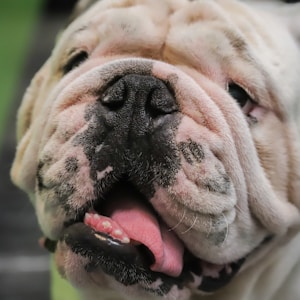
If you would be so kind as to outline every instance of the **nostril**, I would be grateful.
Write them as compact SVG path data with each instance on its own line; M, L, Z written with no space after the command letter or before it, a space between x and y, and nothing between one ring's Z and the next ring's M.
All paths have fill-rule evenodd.
M178 111L178 107L174 97L168 89L167 87L156 87L150 91L146 104L146 109L147 113L154 117L154 118L162 115L174 113L174 112Z
M102 95L100 99L100 101L104 106L113 111L120 109L123 105L127 97L127 89L126 85L121 78L120 80L116 82L105 91Z
M124 122L128 124L129 120L133 120L131 126L135 125L140 132L143 127L145 131L150 125L152 119L157 121L165 116L178 111L179 107L177 103L175 94L172 88L165 81L150 75L128 74L121 77L114 78L109 84L104 91L99 92L100 96L98 100L105 110L106 108L110 113L104 116L107 121L113 118L114 122L118 119L120 123L121 114L123 118L125 118Z

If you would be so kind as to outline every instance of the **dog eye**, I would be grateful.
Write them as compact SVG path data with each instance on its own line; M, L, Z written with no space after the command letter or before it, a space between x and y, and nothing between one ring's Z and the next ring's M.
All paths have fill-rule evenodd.
M63 73L66 74L72 70L77 67L82 63L88 58L88 53L85 51L80 51L71 57L68 62L64 65L63 69Z
M245 114L248 115L255 106L256 104L253 100L251 96L241 87L235 83L230 83L228 86L228 91L231 96L235 99Z
M248 94L243 88L238 85L234 83L230 83L228 86L228 91L231 96L235 99L242 109L244 107L251 98Z

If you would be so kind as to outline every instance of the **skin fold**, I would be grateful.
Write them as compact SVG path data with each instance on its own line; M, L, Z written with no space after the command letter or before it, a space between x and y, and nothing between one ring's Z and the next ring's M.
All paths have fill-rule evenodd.
M48 248L54 251L56 264L61 275L81 291L84 299L157 299L178 300L199 299L248 300L252 299L293 300L300 298L300 289L295 279L300 276L299 264L300 180L298 119L300 87L300 54L291 18L286 26L285 18L234 0L198 1L175 0L80 1L69 25L61 35L50 57L33 79L25 95L18 114L18 145L11 173L13 182L27 193L33 205ZM300 13L300 6L294 3L293 10Z

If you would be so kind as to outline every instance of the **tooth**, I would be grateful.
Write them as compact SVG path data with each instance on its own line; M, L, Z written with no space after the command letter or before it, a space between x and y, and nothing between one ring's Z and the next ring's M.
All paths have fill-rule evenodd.
M106 239L105 237L96 233L95 232L94 236L99 239L103 241L107 240Z
M131 240L127 237L123 237L122 242L125 243L129 243L130 241Z
M98 220L99 218L100 220L100 216L98 214L94 214L94 218Z
M124 233L119 229L115 229L117 230L114 230L114 234L118 236L120 236Z
M88 219L92 218L91 217L91 214L89 213L85 213L85 217L83 218Z
M112 227L112 226L110 222L108 221L103 221L102 224L105 229L113 228Z

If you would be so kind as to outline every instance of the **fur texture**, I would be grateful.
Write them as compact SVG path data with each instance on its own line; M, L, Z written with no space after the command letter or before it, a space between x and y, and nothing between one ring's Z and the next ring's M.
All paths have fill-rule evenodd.
M300 290L296 279L300 277L299 227L300 221L300 175L298 121L300 86L300 54L296 42L296 31L291 31L282 19L234 0L198 1L174 0L105 0L81 2L72 22L62 34L51 56L34 78L24 97L18 116L18 147L12 170L13 181L28 194L36 210L40 226L47 240L55 241L56 262L61 275L82 291L85 299L199 299L248 300L252 299L293 300L300 298ZM294 11L299 23L300 6L295 4Z

